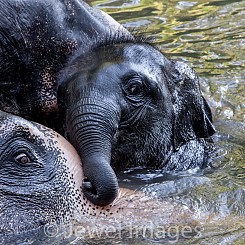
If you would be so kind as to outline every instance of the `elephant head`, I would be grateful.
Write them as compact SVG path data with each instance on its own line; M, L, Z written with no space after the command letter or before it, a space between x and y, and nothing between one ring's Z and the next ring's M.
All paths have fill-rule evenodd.
M58 223L65 221L72 217L74 210L77 205L78 200L82 201L81 188L81 183L83 176L80 159L75 150L62 136L50 129L36 123L33 123L22 118L0 111L0 221L0 237L9 234L18 234L30 230L36 229L47 223L56 221Z
M129 38L120 40L120 38L94 45L89 51L79 50L61 74L59 83L58 100L61 116L65 118L64 131L68 139L76 148L83 162L84 173L87 179L83 184L84 193L90 201L99 205L105 205L113 201L116 196L118 187L116 176L112 168L123 169L133 166L142 166L155 167L164 166L173 152L177 151L180 146L193 139L210 137L214 132L210 110L199 89L198 78L195 72L187 66L181 63L167 59L162 53L149 44Z

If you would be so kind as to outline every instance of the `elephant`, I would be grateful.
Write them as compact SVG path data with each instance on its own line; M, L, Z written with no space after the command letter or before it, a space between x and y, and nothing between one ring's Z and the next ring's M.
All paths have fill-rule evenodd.
M197 73L184 63L169 59L145 38L132 34L104 12L91 7L79 0L0 0L1 11L0 30L0 108L2 110L42 124L55 130L65 136L77 150L82 161L85 178L83 184L84 195L94 204L104 206L114 202L118 192L118 182L114 170L121 170L137 166L164 169L173 171L196 167L204 168L208 163L210 146L209 139L215 132L212 122L211 110L201 93Z
M20 117L0 111L0 211L0 235L15 234L23 232L27 230L34 229L52 220L61 221L72 216L72 209L74 202L74 198L80 195L78 191L82 188L74 180L82 178L80 168L81 163L74 148L62 137L54 131L39 124L28 121Z
M94 221L103 226L105 221L109 225L114 220L120 221L126 224L129 219L135 227L141 225L143 216L146 221L153 221L154 216L156 224L166 225L173 223L180 225L185 225L189 224L193 226L198 224L194 217L194 213L184 206L177 204L154 200L142 193L122 188L120 190L115 201L111 204L103 207L94 205L83 194L81 186L84 178L82 166L80 158L73 146L59 134L52 130L40 124L26 120L20 117L0 111L0 215L0 244L23 244L27 238L40 240L40 236L46 236L48 238L55 235L49 233L47 228L55 224L58 227L67 226L75 217L77 221L85 227L91 226ZM18 239L25 239L21 243Z

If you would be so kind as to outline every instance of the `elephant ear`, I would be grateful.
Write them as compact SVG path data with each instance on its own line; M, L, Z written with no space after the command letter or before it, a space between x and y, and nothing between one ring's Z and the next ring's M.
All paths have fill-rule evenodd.
M207 138L211 136L216 132L212 123L212 116L211 111L206 101L203 97L200 90L198 77L194 70L182 62L172 61L171 64L170 73L167 74L167 78L170 91L172 95L172 99L174 112L174 119L173 132L174 148L177 150L180 146L193 139L202 138Z

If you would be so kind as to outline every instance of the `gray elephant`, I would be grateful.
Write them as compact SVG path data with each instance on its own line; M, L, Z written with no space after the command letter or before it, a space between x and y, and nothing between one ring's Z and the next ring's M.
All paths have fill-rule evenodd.
M74 198L81 195L79 191L82 188L74 180L82 178L80 161L74 148L62 137L54 131L43 126L26 120L22 118L0 111L0 209L0 234L17 234L27 230L34 229L53 220L58 222L70 217L73 215L72 208L74 204Z
M161 52L145 41L132 35L108 15L78 0L44 0L40 1L22 0L0 0L1 13L0 30L0 109L40 123L57 130L69 140L77 150L82 160L84 173L86 178L83 184L84 195L96 205L107 205L116 198L118 190L117 178L112 168L123 169L133 166L142 166L175 170L193 167L205 167L208 159L208 145L203 138L209 138L214 132L210 109L200 92L197 74L185 64L167 59Z
M52 130L36 123L33 123L22 118L0 111L0 211L0 244L22 244L27 238L40 240L56 236L57 234L50 233L49 227L56 225L56 227L68 226L72 219L77 219L77 225L90 226L95 222L103 227L106 217L109 217L106 224L111 225L112 219L126 223L129 219L136 226L142 225L142 217L148 221L153 221L153 218L162 225L167 225L170 223L175 223L179 225L185 225L189 223L193 226L194 216L192 212L180 205L172 203L162 202L148 198L142 193L138 193L122 188L113 204L103 207L97 206L93 204L83 195L81 187L84 178L80 158L74 148L63 137ZM168 216L171 211L171 217Z

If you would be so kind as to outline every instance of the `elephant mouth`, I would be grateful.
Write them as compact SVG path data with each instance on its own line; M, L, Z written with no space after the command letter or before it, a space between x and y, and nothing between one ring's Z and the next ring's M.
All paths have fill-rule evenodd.
M129 132L124 129L122 130L118 130L113 139L112 145L111 160L111 165L114 169L122 171L134 167L145 167L153 169L157 169L160 166L164 166L166 163L170 153L171 153L171 149L170 138L168 137L163 138L158 135L148 132L140 134L136 134L135 132Z
M98 196L98 192L97 192L96 188L94 188L92 184L86 176L83 180L81 188L82 188L83 192L85 191L89 191L90 194L94 196Z

